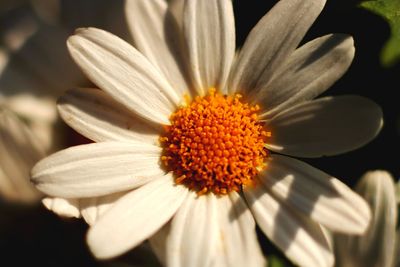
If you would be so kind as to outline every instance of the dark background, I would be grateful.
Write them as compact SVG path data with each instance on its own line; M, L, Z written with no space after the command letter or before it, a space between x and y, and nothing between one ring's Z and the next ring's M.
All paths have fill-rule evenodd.
M368 97L380 105L383 110L385 123L381 132L375 140L360 149L342 155L317 159L304 159L310 164L330 174L339 178L350 186L354 185L362 174L369 170L383 169L389 171L397 181L400 175L398 161L400 122L399 102L397 97L400 83L400 63L391 68L385 68L381 66L379 59L380 50L390 34L389 26L383 19L367 11L357 7L357 1L343 0L330 0L306 36L304 42L329 33L346 33L352 35L355 41L356 52L354 61L347 73L331 88L323 95L333 95L354 94ZM82 221L61 219L49 212L39 205L34 207L8 205L0 205L0 251L2 266L24 266L28 264L46 267L55 266L101 266L102 263L95 262L88 251L84 241L87 226ZM250 30L257 22L277 1L258 0L254 1L236 0L234 4L237 34L237 45L241 46ZM261 234L260 241L266 254L276 254L283 258L281 253ZM140 252L133 251L134 255L122 256L121 260L140 258ZM102 26L100 25L87 25L84 21L79 25L70 25L70 27L87 26ZM126 29L120 29L119 35L123 35ZM122 11L121 6L116 8Z

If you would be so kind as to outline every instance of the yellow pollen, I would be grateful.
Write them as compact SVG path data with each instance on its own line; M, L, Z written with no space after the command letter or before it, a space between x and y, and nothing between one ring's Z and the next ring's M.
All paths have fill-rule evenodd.
M160 141L164 149L161 160L168 171L174 171L175 183L184 185L200 194L212 192L216 194L226 194L232 191L239 191L243 185L253 182L269 152L264 147L265 141L272 133L265 131L262 124L258 119L257 113L260 109L258 105L254 106L240 102L241 95L229 96L222 96L213 87L205 97L197 97L188 105L179 109L170 116L171 125L165 127L166 132L164 136L160 137Z

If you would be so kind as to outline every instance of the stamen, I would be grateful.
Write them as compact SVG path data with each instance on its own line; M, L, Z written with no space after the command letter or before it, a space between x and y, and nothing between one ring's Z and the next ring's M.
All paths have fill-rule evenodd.
M212 192L216 194L226 194L232 191L239 191L243 185L253 183L255 177L263 166L264 161L268 154L264 146L266 138L270 137L271 133L264 130L262 123L258 119L257 113L260 109L258 105L243 104L240 100L242 95L224 96L218 93L213 87L205 97L197 97L188 105L179 109L170 116L171 125L165 127L166 132L165 136L160 137L160 141L164 148L164 152L161 160L168 171L173 171L176 178L175 183L185 185L201 194Z

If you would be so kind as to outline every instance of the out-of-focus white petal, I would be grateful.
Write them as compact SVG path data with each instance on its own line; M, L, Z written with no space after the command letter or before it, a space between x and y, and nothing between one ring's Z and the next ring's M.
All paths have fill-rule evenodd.
M188 59L194 85L199 95L204 96L209 88L216 88L225 93L226 91L225 86L227 77L229 73L235 52L235 29L233 9L231 0L221 0L217 1L203 0L190 0L185 2L183 22L183 29L188 51Z
M45 207L49 210L55 213L60 216L65 217L71 217L78 218L80 217L79 200L77 199L73 199L53 198L47 197L43 199L42 198L42 202Z
M262 113L261 118L265 119L269 119L283 110L289 108L294 105L314 98L322 93L326 90L337 80L343 75L350 65L354 56L354 43L352 37L342 34L331 34L313 40L307 43L293 52L293 53L277 72L269 83L263 85L259 84L260 92L256 93L253 101L262 105Z
M52 196L68 198L76 198L102 196L138 187L164 174L158 163L161 151L159 147L135 141L129 142L109 142L95 143L72 147L56 153L44 159L35 165L32 171L32 180L38 189Z
M95 89L88 89L76 89L68 91L64 96L59 99L58 104L58 109L64 121L81 134L97 142L108 141L129 141L134 140L151 144L156 144L158 140L159 132L156 128L151 126L149 122L142 119L115 101L101 90Z
M301 157L317 157L333 155L344 153L358 148L364 145L373 139L379 132L383 125L383 116L381 108L369 99L358 96L339 96L337 97L326 97L303 103L295 106L275 116L266 126L272 132L272 136L267 141L266 147L271 150L284 154Z
M10 110L23 120L26 121L29 126L30 131L35 137L43 150L47 152L55 150L59 148L61 139L60 135L55 134L57 121L58 118L56 106L54 98L47 96L37 96L27 92L5 97L3 98L4 102L0 97L0 105L1 105Z
M321 11L326 1L322 0L305 1L303 0L281 0L264 16L252 30L248 36L242 48L234 65L230 75L228 88L231 93L238 92L246 92L246 95L255 93L263 87L263 85L269 82L275 72L286 60L297 47L307 31Z
M329 247L329 245L319 225L313 222L304 215L289 207L286 203L274 198L263 185L258 184L254 187L247 187L244 191L247 202L252 212L257 223L270 240L282 250L288 258L297 264L302 267L332 267L334 259Z
M188 190L185 186L175 185L174 179L170 174L155 180L127 194L114 204L89 230L87 237L87 241L90 249L97 258L104 259L117 256L133 248L151 236L165 224L175 213L186 197Z
M363 199L344 184L337 179L301 161L284 156L272 155L267 161L267 167L260 175L260 180L271 192L276 198L292 206L305 214L315 221L334 231L358 234L364 233L369 224L371 216L369 207Z
M168 3L164 0L153 0L149 1L137 0L127 0L125 6L125 11L128 24L134 40L135 46L142 54L146 56L148 60L162 72L173 88L179 91L181 95L188 92L189 87L186 81L190 78L184 76L183 56L179 34L179 29L168 10Z
M210 266L214 258L219 256L216 250L216 238L218 234L217 207L217 200L214 194L210 194L199 196L193 191L188 194L181 207L178 210L171 222L171 228L167 243L167 266L182 267L188 266L195 267Z
M34 164L44 156L44 152L31 130L12 113L0 108L0 183L1 187L0 192L6 199L13 201L29 203L35 203L41 195L32 185L29 180L30 174L30 170Z
M372 171L365 174L356 186L356 191L361 194L370 205L372 210L372 221L366 233L361 236L353 236L338 234L334 235L334 241L337 265L340 267L350 266L355 267L374 266L378 267L392 267L395 259L398 257L398 251L395 251L397 218L397 210L398 210L395 193L395 188L392 176L385 171Z
M78 29L75 34L68 39L67 45L72 56L76 62L94 83L128 108L144 118L157 123L169 124L169 115L174 111L181 100L177 93L165 79L161 73L139 52L130 45L121 39L107 32L93 28Z

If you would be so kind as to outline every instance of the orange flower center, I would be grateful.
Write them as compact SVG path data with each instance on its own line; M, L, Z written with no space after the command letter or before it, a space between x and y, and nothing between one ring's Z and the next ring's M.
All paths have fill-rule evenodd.
M238 94L233 97L220 95L215 89L210 89L209 94L203 97L196 97L189 106L180 108L170 116L171 125L166 127L166 134L159 138L164 149L161 159L167 170L174 172L177 184L183 184L201 194L212 192L216 194L226 194L232 191L239 191L244 184L252 183L269 152L264 148L265 140L271 133L265 131L262 124L258 119L259 106L246 104L240 101L241 96Z

